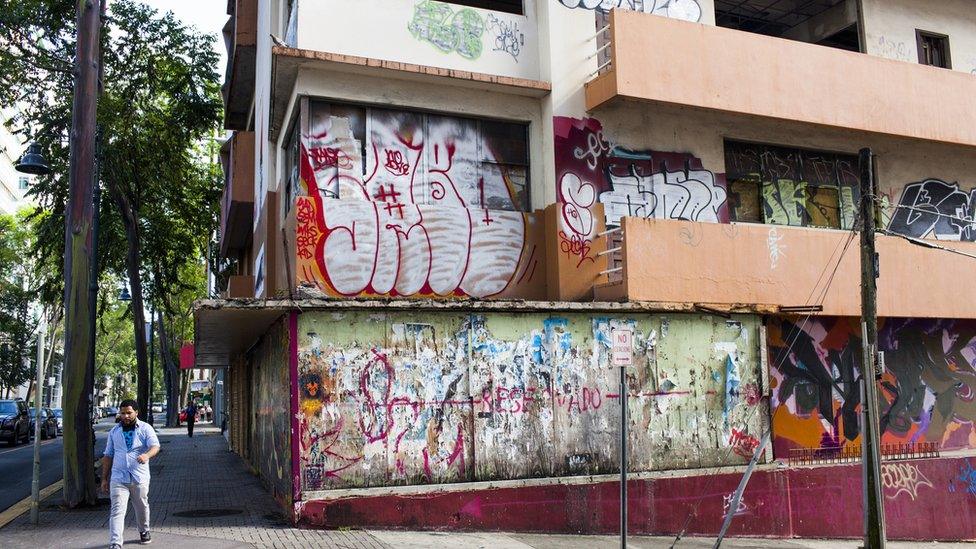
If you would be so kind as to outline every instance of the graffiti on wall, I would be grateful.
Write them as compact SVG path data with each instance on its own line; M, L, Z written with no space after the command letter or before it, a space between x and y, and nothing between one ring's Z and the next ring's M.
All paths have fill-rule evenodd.
M298 362L300 404L298 418L300 478L304 492L335 488L608 473L614 471L620 397L617 373L609 367L610 331L622 325L635 331L635 366L628 379L633 470L740 463L754 439L747 433L763 431L766 418L741 402L728 412L734 431L726 429L723 391L724 349L735 349L740 356L740 376L750 383L758 383L758 357L751 348L759 329L757 319L731 326L720 319L704 316L663 319L653 314L619 320L580 314L564 318L532 313L487 316L435 313L416 319L364 311L344 313L307 313L300 316ZM668 335L662 335L662 320L670 325ZM718 382L710 373L718 370Z
M454 53L468 60L480 59L486 43L491 50L510 55L516 63L525 45L525 35L520 31L518 21L489 12L484 18L477 10L465 7L455 10L450 4L433 0L424 0L414 6L413 16L406 27L415 39L431 44L440 51L447 54Z
M623 9L655 14L677 19L695 22L701 21L702 10L698 0L559 0L562 5L566 7L608 12L613 9Z
M525 43L525 36L519 29L518 21L504 20L493 14L489 14L486 20L486 24L489 31L492 35L493 41L492 46L494 51L504 52L512 56L516 63Z
M724 175L705 170L699 159L689 154L630 150L614 144L607 139L600 121L590 118L581 120L567 117L554 117L558 190L557 199L574 212L588 208L597 201L603 204L608 226L618 226L623 216L665 219L678 219L707 222L728 222L728 215ZM566 232L584 243L588 235Z
M945 449L976 448L976 402L972 397L976 388L976 322L960 320L950 321L930 320L886 319L879 330L879 347L885 354L886 370L879 387L884 409L880 421L883 443L937 442ZM786 319L773 321L768 328L768 345L773 387L773 419L774 449L783 456L790 447L842 447L848 444L859 444L859 426L860 328L853 319L823 318L802 322Z
M918 497L919 488L926 487L933 489L933 485L919 469L917 464L909 463L886 463L881 466L881 473L882 485L885 492L885 497L889 499L895 499L902 494L906 494L912 501Z
M291 465L290 426L289 414L282 412L282 405L287 410L291 385L288 366L288 333L284 322L278 322L267 333L251 359L254 363L275 365L271 367L254 369L254 385L247 390L252 391L251 401L255 412L251 455L253 462L272 486L274 498L287 502L291 500L293 494Z
M310 133L300 148L300 178L304 197L296 198L298 277L301 283L328 295L455 296L490 297L532 282L541 257L532 235L540 232L535 219L518 210L525 208L527 165L512 163L511 154L485 136L478 121L375 109L346 109L324 106L313 111Z
M929 237L946 240L976 241L976 190L971 190L968 194L960 189L958 183L950 183L937 179L925 179L905 186L888 224L888 230L897 233L918 238Z
M859 198L857 162L856 156L732 141L726 141L725 154L731 216L734 220L781 225L843 228L852 228Z

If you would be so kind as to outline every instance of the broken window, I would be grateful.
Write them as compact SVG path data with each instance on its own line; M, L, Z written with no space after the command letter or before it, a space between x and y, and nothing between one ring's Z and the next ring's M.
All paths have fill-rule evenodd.
M730 203L730 217L732 221L816 227L848 229L852 228L859 198L858 183L857 156L731 141L725 143L726 171Z
M516 14L520 15L524 14L522 0L445 0L447 3L472 7L501 12Z
M309 126L304 144L309 166L314 175L315 190L326 198L386 202L400 213L403 204L419 204L516 211L529 211L529 158L526 124L400 110L312 101L310 105Z

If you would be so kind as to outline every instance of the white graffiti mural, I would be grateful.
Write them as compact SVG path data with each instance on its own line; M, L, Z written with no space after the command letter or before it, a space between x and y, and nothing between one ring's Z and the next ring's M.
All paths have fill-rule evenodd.
M694 22L700 22L702 15L702 10L698 0L559 0L561 4L569 8L575 8L606 12L616 8L643 12Z
M601 193L599 199L605 206L608 225L619 225L620 217L627 216L664 219L680 219L719 223L719 212L727 197L726 189L716 184L714 174L705 170L667 170L650 174L639 173L635 165L631 163L628 175L607 174L613 190Z

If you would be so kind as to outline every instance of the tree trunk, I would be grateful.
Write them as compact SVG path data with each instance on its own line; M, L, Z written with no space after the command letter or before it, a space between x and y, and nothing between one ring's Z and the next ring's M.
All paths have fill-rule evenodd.
M111 185L110 190L120 212L127 239L127 268L131 297L131 304L135 342L137 370L137 401L140 414L148 414L152 412L148 409L149 397L149 371L142 286L140 275L140 249L138 217L131 201L116 186Z
M63 495L65 506L69 508L96 504L97 498L94 471L93 431L90 419L93 382L93 373L89 366L89 354L95 345L90 333L90 313L95 304L90 298L88 290L92 247L95 243L93 232L94 209L93 205L96 121L99 61L100 7L96 2L77 2L77 42L75 50L76 73L73 102L69 178L69 194L65 215L65 248L64 252L65 360L64 384Z
M162 309L158 313L157 327L159 331L160 351L163 358L163 365L166 382L167 411L166 422L166 427L174 427L178 426L178 414L180 406L179 391L179 368L174 359L172 351L165 327L165 320Z

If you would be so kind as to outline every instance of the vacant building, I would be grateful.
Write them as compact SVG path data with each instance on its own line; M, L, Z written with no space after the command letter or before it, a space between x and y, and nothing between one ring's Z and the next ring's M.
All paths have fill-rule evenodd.
M879 386L888 531L893 538L974 538L973 508L976 473L966 457L976 448L976 293L968 286L976 265L976 108L976 12L967 0L455 0L230 0L227 28L226 127L235 131L224 147L226 179L220 249L233 267L224 300L200 302L196 312L196 366L226 368L231 447L251 463L296 522L324 526L416 527L604 532L617 529L618 418L623 395L610 360L612 331L633 332L633 361L627 379L632 531L651 533L715 533L750 457L762 451L761 463L735 512L734 533L775 536L859 536L861 529L860 468L836 462L860 449L860 203L858 151L868 147L876 154L880 337L886 370Z

